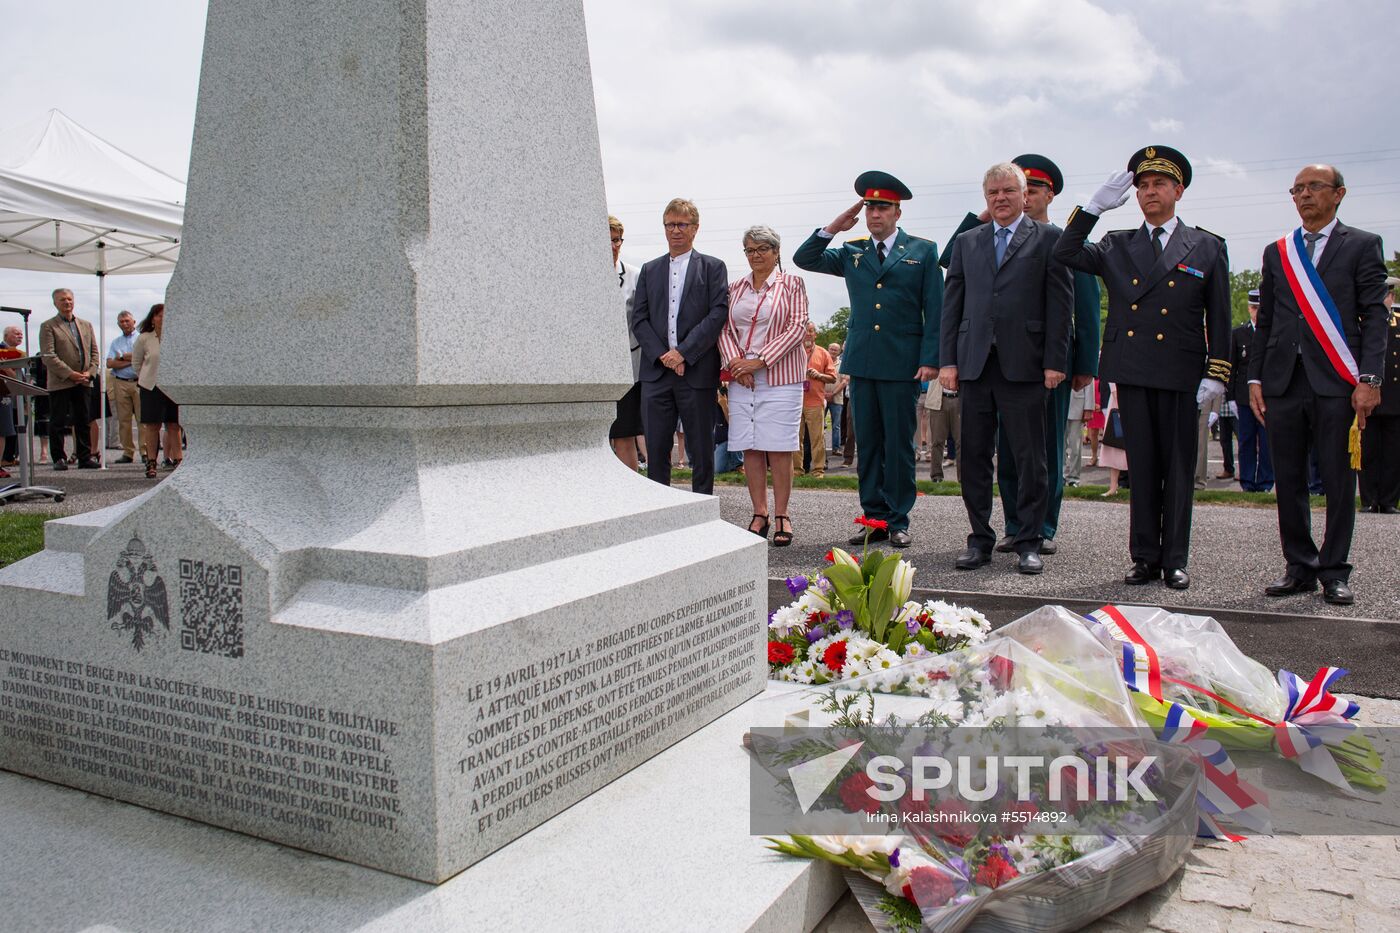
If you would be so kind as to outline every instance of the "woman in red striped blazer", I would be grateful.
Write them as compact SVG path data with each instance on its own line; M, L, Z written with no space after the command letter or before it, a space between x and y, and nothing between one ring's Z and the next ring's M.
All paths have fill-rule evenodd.
M719 338L719 349L731 377L729 392L729 449L744 451L745 472L754 510L748 530L766 538L770 527L766 480L769 468L773 477L774 546L788 546L794 537L787 512L793 477L793 451L797 450L807 356L803 343L808 321L808 301L803 279L780 269L780 238L772 228L758 224L745 232L742 245L752 272L730 283L730 317Z

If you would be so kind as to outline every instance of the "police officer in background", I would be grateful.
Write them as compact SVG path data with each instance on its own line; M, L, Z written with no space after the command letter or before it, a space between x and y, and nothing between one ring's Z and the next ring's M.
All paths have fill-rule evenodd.
M1384 373L1380 404L1373 410L1361 435L1362 459L1359 479L1360 497L1364 511L1395 515L1400 497L1400 313L1394 306L1396 289L1400 289L1400 278L1387 276L1384 303L1388 313Z
M1232 362L1230 398L1236 405L1236 430L1239 442L1237 475L1243 491L1267 492L1273 489L1274 476L1266 429L1250 408L1247 377L1248 363L1259 307L1259 290L1253 289L1247 293L1249 321L1234 328L1232 332Z
M1072 212L1054 257L1070 267L1102 276L1109 294L1109 309L1102 336L1100 378L1117 384L1126 455L1131 468L1130 554L1134 564L1125 576L1126 584L1139 585L1162 576L1172 589L1187 589L1190 579L1187 571L1199 408L1224 395L1230 375L1230 287L1226 247L1222 238L1180 222L1174 209L1191 180L1191 165L1183 154L1166 146L1148 146L1133 155L1126 171L1114 173L1085 206ZM1102 213L1125 204L1134 187L1146 223L1133 229L1108 232L1096 245L1085 242Z
M913 197L907 186L888 173L870 170L856 178L855 189L861 199L813 234L794 252L793 261L801 269L844 277L852 310L840 371L851 378L848 398L859 449L858 470L860 500L865 517L886 521L889 530L871 530L869 541L888 540L894 547L909 547L908 518L916 497L914 443L919 382L935 380L938 373L942 275L934 242L911 236L897 226L902 202ZM863 208L871 236L849 239L839 246L830 246L835 235L853 228ZM850 539L854 546L867 538L864 528Z

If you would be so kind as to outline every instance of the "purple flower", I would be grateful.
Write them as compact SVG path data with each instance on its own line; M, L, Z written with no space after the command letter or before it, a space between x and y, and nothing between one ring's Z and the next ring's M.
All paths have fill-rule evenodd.
M826 633L821 626L814 626L806 633L806 637L809 643L812 643L825 637L826 637Z
M789 577L785 579L785 584L792 596L796 598L809 587L809 582L806 577L797 576L799 577Z
M826 577L822 576L817 578L815 585L817 590L824 595L829 595L832 591L832 585Z
M920 630L920 625L917 618L912 617L906 620L905 625L910 636L917 635Z
M844 630L848 630L853 627L855 620L854 613L849 610L842 610L836 613L835 618L840 629Z
M894 848L889 855L889 863L892 868L898 868L900 864L900 848Z

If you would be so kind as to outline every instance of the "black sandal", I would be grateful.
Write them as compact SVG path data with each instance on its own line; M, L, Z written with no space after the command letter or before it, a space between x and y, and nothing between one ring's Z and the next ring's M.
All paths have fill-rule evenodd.
M782 547L789 546L792 542L794 537L791 528L791 521L789 517L785 515L774 516L774 520L779 523L779 530L782 522L787 522L788 526L788 531L778 530L773 533L773 543L775 547Z
M750 532L766 539L770 528L769 517L758 513L754 513L748 528ZM761 527L755 528L753 523L759 519L763 520Z

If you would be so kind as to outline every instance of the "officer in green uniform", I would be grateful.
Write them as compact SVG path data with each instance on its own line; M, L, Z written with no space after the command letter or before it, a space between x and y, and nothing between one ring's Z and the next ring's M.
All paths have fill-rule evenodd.
M897 226L902 202L913 197L907 186L888 173L870 170L857 177L854 188L861 199L825 227L815 231L795 252L792 260L801 269L844 277L852 311L840 370L851 377L850 403L857 445L860 498L865 517L886 521L889 531L871 531L870 541L889 539L894 547L909 547L909 515L916 498L914 444L917 421L918 382L937 379L943 278L934 242L911 236ZM835 235L854 228L863 207L870 235L830 246ZM850 539L853 546L865 540L864 529Z

